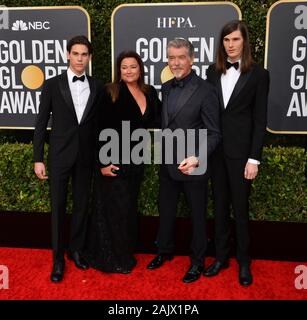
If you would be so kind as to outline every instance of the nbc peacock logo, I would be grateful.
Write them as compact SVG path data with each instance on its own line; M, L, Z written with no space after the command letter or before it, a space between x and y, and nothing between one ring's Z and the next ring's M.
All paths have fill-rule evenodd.
M16 20L12 25L12 26L11 30L16 31L22 31L41 30L49 30L50 28L50 22L48 21L32 21L26 22L22 20Z
M12 28L12 30L15 31L27 31L28 29L27 24L22 20L17 20L13 23Z

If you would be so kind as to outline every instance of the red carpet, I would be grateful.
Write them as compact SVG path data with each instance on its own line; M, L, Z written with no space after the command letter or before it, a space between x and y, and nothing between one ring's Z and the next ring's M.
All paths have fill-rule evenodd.
M50 282L49 277L51 266L51 250L0 248L0 264L9 267L9 289L0 289L0 296L0 300L100 300L216 300L277 300L281 299L292 300L305 300L307 296L307 289L296 290L294 283L295 279L298 275L294 272L295 267L305 263L256 260L253 261L254 284L246 289L238 284L237 275L237 264L235 260L231 260L231 267L223 271L219 276L212 278L201 277L197 282L190 284L183 284L181 279L189 265L189 259L185 256L179 256L158 270L150 271L146 269L147 263L152 259L153 255L137 255L138 265L132 273L127 275L115 274L105 274L92 269L85 271L77 270L71 261L67 261L65 277L62 283L54 284ZM3 275L0 270L0 288L3 284L1 280ZM211 262L213 258L207 258L206 265Z

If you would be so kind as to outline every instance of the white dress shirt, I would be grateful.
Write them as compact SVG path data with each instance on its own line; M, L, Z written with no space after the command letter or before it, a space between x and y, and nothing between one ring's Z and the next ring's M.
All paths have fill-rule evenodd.
M78 121L79 125L80 124L90 93L90 89L88 80L86 76L85 72L81 75L79 76L74 73L69 67L67 70L68 81L75 110ZM84 82L78 80L78 81L73 82L73 77L76 76L80 77L80 76L85 75L85 77Z
M227 108L227 105L230 99L232 93L241 73L240 71L240 59L239 62L239 66L238 70L233 67L230 68L226 70L226 74L222 74L221 78L221 82L223 97L224 107Z
M241 60L238 60L239 64L239 68L235 69L234 67L230 67L230 68L226 70L226 74L222 74L221 79L222 92L223 96L224 107L227 108L227 106L235 86L241 74L240 67ZM257 160L248 158L248 162L252 164L258 164L259 166L260 162ZM230 62L232 61L227 60Z

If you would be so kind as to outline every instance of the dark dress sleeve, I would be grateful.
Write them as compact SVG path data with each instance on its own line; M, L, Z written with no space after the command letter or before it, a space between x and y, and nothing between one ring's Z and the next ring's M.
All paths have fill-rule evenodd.
M148 96L149 104L148 108L150 109L151 115L151 116L146 127L150 129L155 128L161 128L161 119L162 103L158 97L158 95L156 89L152 86L150 86L150 90Z
M96 123L96 162L99 168L107 167L110 164L102 164L99 158L99 152L102 147L108 142L106 141L100 141L99 138L101 131L107 128L113 128L114 125L112 121L112 109L113 103L110 95L107 89L107 86L103 86L101 90L99 107L98 107Z

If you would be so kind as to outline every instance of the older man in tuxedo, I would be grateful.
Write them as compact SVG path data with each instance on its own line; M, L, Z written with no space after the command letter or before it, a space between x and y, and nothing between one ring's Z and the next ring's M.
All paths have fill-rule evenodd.
M193 45L187 40L180 38L176 38L168 43L168 66L175 77L162 85L162 93L163 108L162 113L162 129L170 129L171 133L178 129L182 129L185 133L185 139L177 141L177 146L173 151L175 156L178 148L182 148L185 143L189 130L193 129L197 136L201 129L207 129L207 148L203 141L195 141L195 154L185 153L185 158L176 159L173 164L163 163L160 168L160 182L159 199L160 225L158 235L158 255L148 264L147 268L152 270L161 267L164 262L173 258L174 250L174 231L178 197L182 190L185 194L191 213L193 232L191 247L191 265L183 278L183 282L188 283L195 281L199 278L203 270L204 259L207 246L206 224L207 174L204 170L197 171L200 167L204 168L204 163L211 154L220 140L218 105L218 101L215 89L206 81L197 76L192 69L194 54ZM168 149L164 147L164 157ZM204 152L206 157L201 156Z
M88 265L81 253L84 245L86 228L86 215L88 207L94 158L95 134L95 115L99 99L98 82L86 74L85 71L91 58L92 50L91 44L85 36L76 36L69 41L67 47L67 54L69 62L69 69L60 75L45 81L42 92L33 140L34 150L34 171L38 178L44 180L48 178L44 161L44 145L46 137L46 128L51 115L51 128L49 146L49 167L52 219L53 268L51 274L51 282L60 282L63 278L65 265L64 252L64 220L66 209L67 192L69 179L72 178L73 208L71 223L68 258L72 260L79 269L87 269Z

